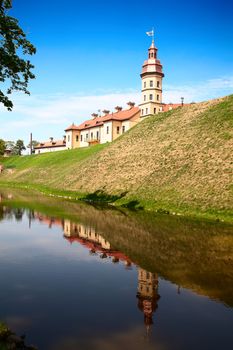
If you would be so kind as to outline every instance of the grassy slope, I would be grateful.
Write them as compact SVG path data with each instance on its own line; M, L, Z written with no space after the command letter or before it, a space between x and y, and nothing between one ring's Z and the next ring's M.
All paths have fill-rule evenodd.
M233 164L233 95L222 99L196 104L152 117L145 120L110 145L57 153L17 159L10 159L5 161L7 166L12 165L16 167L16 171L12 175L8 174L1 176L2 180L37 184L44 185L54 189L91 193L99 190L112 195L120 195L124 192L124 197L118 200L118 204L137 201L147 209L166 209L177 212L189 213L202 212L218 212L232 218L233 206L233 176L232 172Z

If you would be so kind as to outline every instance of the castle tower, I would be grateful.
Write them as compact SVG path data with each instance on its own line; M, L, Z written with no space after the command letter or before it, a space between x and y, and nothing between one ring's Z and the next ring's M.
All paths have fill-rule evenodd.
M162 66L160 62L157 58L157 49L154 44L154 38L150 47L148 50L148 59L144 63L142 67L142 71L141 75L142 81L142 85L141 104L139 105L141 112L141 117L145 117L156 114L161 110L162 104L162 80L164 76L162 70Z

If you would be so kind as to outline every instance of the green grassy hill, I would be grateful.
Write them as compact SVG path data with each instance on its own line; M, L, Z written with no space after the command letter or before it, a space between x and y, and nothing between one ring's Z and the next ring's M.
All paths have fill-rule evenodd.
M46 187L48 191L66 191L84 193L89 198L99 198L134 207L140 206L148 209L188 214L223 217L232 220L233 208L233 95L224 98L191 105L146 119L111 144L95 146L90 148L73 150L35 156L17 157L2 160L7 168L12 168L1 175L0 181L6 183L29 184L41 188Z

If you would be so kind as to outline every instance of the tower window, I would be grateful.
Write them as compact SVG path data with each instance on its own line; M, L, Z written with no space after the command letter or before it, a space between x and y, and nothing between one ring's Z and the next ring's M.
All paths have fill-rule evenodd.
M146 101L146 95L144 95L144 101Z
M68 142L70 142L70 135L68 135Z
M156 108L154 108L154 114L156 114Z
M117 134L121 133L120 132L120 128L121 127L117 126Z
M159 95L157 95L157 101L159 101Z
M107 126L106 133L109 134L109 126Z
M146 88L146 82L144 82L144 88Z
M150 87L153 87L153 80L150 80Z
M79 140L79 136L77 134L76 136L76 142L80 141Z
M153 96L154 95L150 94L149 99L152 100L153 100Z
M146 108L146 116L148 113L148 108Z
M160 82L158 80L157 82L157 86L159 89L160 85Z
M88 134L86 134L86 142L88 139Z
M141 110L141 115L144 115L144 109Z

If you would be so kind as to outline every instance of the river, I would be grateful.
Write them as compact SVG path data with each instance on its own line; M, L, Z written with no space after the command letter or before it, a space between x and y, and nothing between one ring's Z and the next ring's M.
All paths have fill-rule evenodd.
M26 343L35 345L41 350L69 350L84 349L110 350L125 349L144 350L157 349L161 350L186 349L232 349L233 337L233 226L218 222L196 221L175 216L150 214L142 211L134 212L50 198L34 193L5 189L0 196L0 274L1 278L0 299L0 322L5 322L17 335L26 334Z

